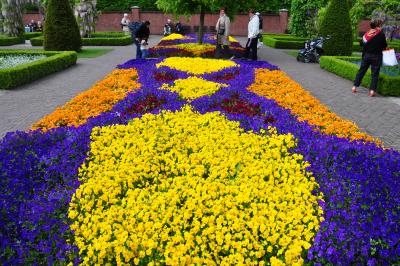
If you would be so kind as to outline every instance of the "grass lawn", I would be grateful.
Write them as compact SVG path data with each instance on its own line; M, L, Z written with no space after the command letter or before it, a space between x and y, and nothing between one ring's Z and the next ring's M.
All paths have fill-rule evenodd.
M78 58L95 58L101 56L110 52L114 49L110 48L83 48L78 54Z

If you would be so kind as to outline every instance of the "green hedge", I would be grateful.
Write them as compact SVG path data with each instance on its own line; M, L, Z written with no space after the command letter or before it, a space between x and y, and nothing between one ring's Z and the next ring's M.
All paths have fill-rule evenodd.
M9 46L18 44L22 44L25 43L25 39L24 38L14 37L10 37L2 35L0 35L0 46Z
M133 43L133 41L130 35L126 35L119 33L109 32L111 33L94 33L92 38L82 38L82 45L89 46L120 46L129 45ZM41 36L34 38L30 39L32 47L33 46L43 46L43 36Z
M263 43L267 46L280 49L299 49L304 48L304 44L306 39L294 36L288 36L282 35L284 36L276 35L270 35L266 34L264 35L263 36Z
M38 37L43 35L43 33L41 32L26 32L25 34L25 38L26 40L30 40L32 38Z
M47 56L47 58L42 59L35 61L31 63L24 64L11 68L4 69L0 69L0 89L8 89L33 81L50 74L67 68L75 64L77 60L77 53L68 51L69 52L56 52L34 51L12 50L0 50L0 56L5 55L16 55L20 54L27 55L33 55L42 54Z
M320 67L330 72L337 74L337 75L350 80L354 80L357 73L359 69L359 66L348 61L349 60L361 60L361 57L329 56L322 56L320 59ZM378 93L382 95L389 96L400 96L400 77L396 77L390 76L380 73L378 83ZM369 69L362 81L362 86L369 87L371 80L371 72Z

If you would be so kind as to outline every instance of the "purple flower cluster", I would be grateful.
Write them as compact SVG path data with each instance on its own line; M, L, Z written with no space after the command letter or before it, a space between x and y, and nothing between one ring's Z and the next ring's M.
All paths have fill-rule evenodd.
M393 150L385 150L372 143L364 143L322 134L306 122L299 122L295 116L272 100L261 97L245 89L255 81L254 68L279 69L265 62L236 61L240 66L200 76L208 80L228 84L211 96L205 96L192 101L191 105L200 112L220 111L232 120L239 121L244 129L256 132L274 125L280 134L294 134L299 144L293 151L302 155L311 165L308 170L314 174L326 201L320 203L324 210L324 220L313 244L304 257L311 265L392 265L400 262L400 152ZM0 166L1 170L0 189L0 260L4 265L27 264L63 264L67 262L79 263L77 248L73 246L73 235L69 228L70 222L67 217L68 205L72 194L79 185L78 168L84 161L89 151L90 134L93 127L114 124L126 124L130 119L141 116L143 112L157 113L161 110L179 110L186 102L176 93L157 89L162 83L188 77L187 73L165 67L155 68L162 59L130 60L118 68L137 68L142 89L129 94L110 111L88 120L86 124L77 128L71 127L54 129L45 133L39 131L9 133L0 143Z

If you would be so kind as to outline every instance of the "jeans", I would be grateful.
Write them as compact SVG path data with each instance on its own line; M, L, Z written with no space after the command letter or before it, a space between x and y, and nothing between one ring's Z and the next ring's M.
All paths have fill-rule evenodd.
M246 44L246 50L244 56L246 58L248 58L251 52L251 59L253 60L257 60L257 48L258 38L249 38Z
M139 41L135 39L134 44L135 42L136 48L136 59L138 59L142 58L142 53L140 47L140 43Z
M148 49L142 49L141 52L141 58L143 59L147 58L149 53Z
M353 85L357 87L360 86L361 82L369 67L370 65L371 67L371 77L370 90L375 91L377 90L377 86L379 75L380 68L382 63L382 54L369 54L367 53L363 56L360 68L357 74Z

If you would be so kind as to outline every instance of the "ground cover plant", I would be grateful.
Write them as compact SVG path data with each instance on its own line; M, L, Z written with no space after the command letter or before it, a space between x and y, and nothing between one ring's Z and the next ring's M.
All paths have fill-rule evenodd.
M399 189L400 155L398 151L383 148L379 141L362 132L356 125L337 116L275 66L263 61L220 60L188 57L163 58L131 60L120 65L104 80L36 123L30 132L10 132L0 142L1 191L0 196L1 260L8 264L140 264L247 264L286 265L317 264L348 265L391 265L399 262L400 214L400 193Z

